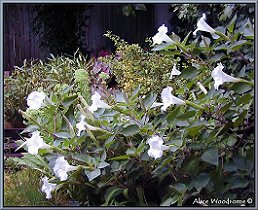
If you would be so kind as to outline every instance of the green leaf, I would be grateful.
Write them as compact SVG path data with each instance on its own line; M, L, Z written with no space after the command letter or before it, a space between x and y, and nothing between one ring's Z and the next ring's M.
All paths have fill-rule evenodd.
M173 140L165 144L169 145L169 150L173 152L174 152L182 146L183 142L183 140Z
M231 107L233 103L231 102L228 103L221 108L220 110L223 114L224 113Z
M238 126L242 124L244 119L245 119L246 113L247 115L247 110L244 110L239 116L239 117L233 119L232 121L234 124L234 126Z
M226 58L225 54L221 53L218 53L214 55L215 56L210 57L208 61L211 62L217 62L221 61L225 56Z
M242 94L251 90L252 88L253 90L253 86L249 85L245 83L236 83L232 85L231 90L232 90L237 93L240 94Z
M240 106L238 105L242 104L248 104L253 97L252 95L247 93L247 94L244 95L236 99L236 105Z
M70 134L72 138L76 135L75 134L73 127L66 116L63 114L62 115L69 128Z
M251 171L254 165L253 162L254 161L248 160L245 158L241 156L238 157L234 157L233 160L234 163L237 168L238 169L246 171Z
M230 33L232 33L234 29L236 18L237 20L237 15L234 15L234 16L229 23L227 27Z
M32 132L38 129L39 127L35 125L30 125L24 129L20 134L29 133L27 132Z
M248 179L240 178L235 178L237 179L232 179L230 182L230 189L242 188L246 188L250 181Z
M138 87L134 89L130 97L131 101L132 100L137 97L140 93L141 87L139 84Z
M171 185L169 186L178 192L176 193L180 193L181 194L185 192L187 188L185 184L181 183L177 183L173 185Z
M191 66L187 67L181 72L181 73L179 77L182 78L186 79L190 79L194 78L199 74L199 70L195 67Z
M115 142L115 138L114 140L115 136L116 135L113 135L109 137L105 142L105 147L108 148Z
M181 38L173 32L172 32L171 36L172 40L176 42L180 42L181 40Z
M205 121L198 121L192 124L192 125L187 127L186 129L188 132L188 133L191 137L195 137L201 130L201 129L207 125L207 122Z
M143 100L143 104L146 110L150 108L153 103L155 102L157 95L152 93L152 92L146 96Z
M53 134L55 135L55 136L59 138L65 139L70 138L72 137L70 133L64 132L58 132Z
M113 187L108 188L104 196L105 200L105 203L100 206L108 206L110 201L123 192L123 189L119 188L115 186L111 186Z
M237 171L237 169L235 165L231 162L227 163L226 162L223 166L223 168L224 170L229 172L233 171Z
M126 136L132 136L138 133L139 133L139 127L136 125L130 125L126 127L121 130L120 133Z
M131 157L128 155L119 155L121 156L117 156L109 159L110 160L127 160Z
M195 110L191 110L191 111L186 112L183 114L177 117L178 120L188 120L190 118L195 116L196 112Z
M200 163L199 158L193 157L192 158L188 158L190 159L186 161L188 161L184 167L183 165L184 170L189 174L194 175L196 176L199 172L199 167L200 169L199 165Z
M174 110L167 115L167 119L166 119L168 124L172 124L176 119L177 116L181 113L180 108L178 105Z
M157 51L166 50L172 46L174 46L174 44L167 43L163 43L159 45L158 45L153 48L152 47L152 51Z
M201 158L202 160L211 164L218 166L218 149L214 148L212 148L207 150L202 154Z
M198 192L199 192L209 183L210 179L209 175L205 173L201 173L198 177L195 178L193 182L194 182L194 185Z
M146 206L145 200L147 200L145 198L144 191L142 187L136 187L136 190L139 203L140 206Z
M167 198L167 199L160 204L160 206L170 206L176 203L178 199L179 195L177 194L172 197Z
M101 175L101 173L100 169L96 169L92 171L89 171L85 170L85 174L86 174L89 180L90 181L91 181Z
M48 170L49 166L45 160L39 155L33 155L26 153L28 154L23 154L25 155L21 158L13 158L13 160L17 162L17 163L21 165L25 165L30 167L34 169L41 169L43 167L47 168Z
M185 46L190 35L191 33L192 35L192 31L190 31L186 36L183 41L182 44L183 45Z
M110 165L110 164L104 161L103 161L99 163L97 167L97 168L102 169L100 168L104 168Z
M62 103L63 106L67 108L68 107L77 99L77 95L73 95L71 96L65 97Z
M62 95L64 95L71 90L73 90L71 89L75 86L74 85L70 85L72 86L65 87L62 92ZM58 80L58 82L59 82L59 81Z
M227 145L230 146L234 146L234 145L237 141L236 137L230 135L227 140Z
M251 44L252 43L246 40L240 40L238 41L232 45L230 47L229 45L229 49L232 53L232 51L236 51L240 49L243 45L247 44Z

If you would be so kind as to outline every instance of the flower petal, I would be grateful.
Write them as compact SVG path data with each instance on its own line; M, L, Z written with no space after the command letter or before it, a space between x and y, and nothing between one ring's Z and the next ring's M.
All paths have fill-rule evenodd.
M206 16L204 12L202 16L198 21L197 24L197 28L193 33L193 35L196 35L196 32L199 31L203 31L211 33L211 34L214 39L218 39L219 37L219 36L215 34L215 30L210 26L207 24L205 20L206 20Z
M96 112L98 108L110 109L111 108L108 104L104 103L101 99L101 97L99 93L95 91L94 95L91 97L92 103L93 104L89 107L89 111L93 113L95 110Z
M239 82L240 80L241 79L237 78L231 76L227 74L222 71L224 67L221 63L218 63L216 69L215 67L211 74L211 75L213 78L215 82L214 85L214 87L217 91L220 85L221 85L225 82Z
M175 63L174 65L171 72L169 80L170 78L171 80L174 75L179 75L182 73L178 70L177 69Z
M53 170L56 176L59 177L60 180L63 181L67 180L68 176L67 172L69 172L73 170L75 170L79 167L77 166L73 166L69 165L69 163L64 158L64 156L60 156L56 159L55 164Z
M46 176L41 180L43 181L43 185L41 189L42 191L42 192L46 193L46 197L47 199L51 199L52 197L52 196L51 192L56 188L56 184L53 184L48 182L48 178Z
M163 24L163 25L159 27L158 32L154 37L152 37L153 42L154 46L156 44L161 44L163 42L169 43L171 44L175 42L166 34L168 31L167 27Z
M44 100L46 96L45 93L36 91L34 91L30 93L27 98L27 105L28 105L30 109L35 109L37 110L42 107L43 103L43 99Z
M171 94L172 89L171 87L167 87L165 88L164 88L161 94L162 101L163 103L163 107L161 108L164 112L170 105L175 104L181 105L186 103L182 100L178 98Z

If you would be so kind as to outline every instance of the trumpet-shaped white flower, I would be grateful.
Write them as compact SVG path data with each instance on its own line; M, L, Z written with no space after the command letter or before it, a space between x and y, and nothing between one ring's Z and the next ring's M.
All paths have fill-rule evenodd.
M55 164L53 170L56 176L60 178L61 181L63 181L67 180L68 176L68 174L67 173L71 171L75 170L79 167L77 166L73 166L69 165L69 163L64 158L64 156L61 156L56 159Z
M178 69L177 71L176 64L174 64L174 65L171 72L169 80L170 78L171 80L173 76L176 75L180 75L181 73Z
M102 101L101 98L100 94L97 92L95 92L93 96L92 94L91 101L92 99L92 104L89 108L90 112L92 112L92 113L98 109L99 108L103 108L108 109L112 108L107 104Z
M81 132L87 128L90 130L95 130L99 129L95 127L90 125L83 120L85 120L85 116L83 115L81 115L80 118L81 118L79 123L76 124L76 127L78 130L77 136L80 136Z
M175 104L182 105L186 103L182 100L178 98L171 94L172 89L171 87L167 87L165 88L164 88L161 94L162 103L158 103L154 102L152 106L151 107L151 108L163 105L161 108L162 111L166 111L166 110L170 105Z
M152 136L149 140L148 138L147 142L150 146L150 149L148 150L148 154L150 157L154 157L156 159L162 157L163 153L163 151L169 149L169 146L167 146L163 145L163 140L159 136L156 135Z
M41 189L42 191L42 192L46 193L46 197L47 199L51 199L52 197L52 196L51 192L56 189L56 184L49 183L48 181L48 177L45 176L42 180L43 181L43 185Z
M27 141L24 142L21 146L16 149L16 151L22 147L26 144L28 148L28 153L34 155L38 154L38 150L42 148L42 149L46 148L50 148L50 146L44 142L45 141L41 138L40 133L39 131L34 131L33 133L32 131L32 135L31 138L25 138Z
M163 25L159 27L158 32L154 37L152 37L153 42L154 46L156 44L161 44L164 40L164 42L172 44L173 42L174 44L174 41L170 39L168 35L166 34L168 31L167 27L163 24Z
M207 24L205 20L206 20L206 15L204 12L202 16L198 21L197 24L197 28L193 33L193 35L196 35L196 32L199 31L203 31L211 33L211 34L214 39L218 39L219 37L219 36L215 34L215 30L210 26Z
M225 67L220 63L218 63L216 69L215 67L211 74L211 75L213 78L215 82L214 85L214 87L217 91L219 87L219 86L223 84L225 82L239 82L240 80L239 78L235 78L223 72L222 69Z
M34 91L30 93L27 98L27 104L29 107L29 109L35 109L37 110L42 107L43 103L43 99L44 100L46 96L45 93L36 91Z
M202 82L201 84L198 80L197 84L198 86L204 94L207 94L207 90L206 89L202 84Z

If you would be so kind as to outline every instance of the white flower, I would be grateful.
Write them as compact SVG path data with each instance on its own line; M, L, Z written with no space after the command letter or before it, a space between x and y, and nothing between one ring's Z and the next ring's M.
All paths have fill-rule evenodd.
M45 93L36 91L34 91L30 93L27 98L27 105L28 105L30 109L36 109L36 110L40 108L43 104L43 100L44 100L46 96Z
M68 176L68 174L67 173L71 171L75 170L79 167L77 166L73 166L69 165L69 164L64 158L64 156L61 156L56 159L55 164L53 170L56 176L59 177L61 181L63 181L67 180Z
M180 75L181 73L178 69L177 71L176 64L174 64L174 65L171 72L169 80L170 78L171 80L173 76L176 75Z
M172 89L171 87L168 87L164 88L161 94L162 103L156 103L155 101L151 107L152 108L163 105L161 108L161 110L166 111L166 110L170 105L175 104L182 105L186 103L182 100L178 98L171 94Z
M42 192L46 193L46 197L47 199L51 199L52 197L51 193L54 189L55 191L56 185L57 184L53 184L48 182L48 178L46 176L41 180L43 181L43 185L41 189L42 191Z
M25 138L27 141L24 142L21 146L16 149L16 151L18 150L26 144L28 148L28 153L34 155L38 154L38 150L42 148L42 149L45 148L50 148L50 146L44 142L45 141L41 138L40 133L39 131L34 131L33 133L32 131L32 135L31 138Z
M197 84L198 86L204 94L207 94L207 91L205 87L198 81Z
M196 32L199 31L203 31L211 33L211 34L214 39L218 39L219 37L219 36L215 34L215 30L207 24L205 20L206 20L206 15L204 12L202 16L198 21L197 24L197 28L193 33L193 35L196 35Z
M98 108L102 108L109 109L111 108L108 104L104 103L101 99L101 97L99 93L95 91L94 95L92 95L91 100L92 100L92 104L89 108L90 112L92 112L92 113L98 109Z
M215 67L211 74L211 75L213 78L215 82L214 85L214 87L217 91L219 87L219 86L223 84L225 82L238 82L241 80L237 78L235 78L223 72L222 69L225 67L220 63L218 63L216 69Z
M167 27L163 24L163 25L159 27L158 32L153 38L152 36L153 44L153 45L157 44L161 44L163 41L167 43L172 43L170 44L174 43L174 41L170 39L168 35L166 34L168 31Z
M150 157L154 157L156 159L162 157L163 153L163 151L169 149L169 146L167 146L163 145L163 140L159 136L156 135L152 136L149 140L148 138L147 142L150 146L150 149L148 150L148 154Z
M79 123L76 124L76 127L78 130L77 136L80 136L81 131L86 130L87 127L89 130L95 130L99 129L95 127L90 125L83 120L85 120L85 116L83 115L81 115L80 118L81 118Z

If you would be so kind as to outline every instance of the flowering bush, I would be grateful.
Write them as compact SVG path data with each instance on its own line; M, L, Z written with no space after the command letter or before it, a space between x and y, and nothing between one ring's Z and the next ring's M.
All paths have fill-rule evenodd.
M131 54L131 62L114 63L111 67L120 82L131 76L133 82L141 78L143 85L128 91L121 90L114 94L101 94L95 91L89 104L80 93L70 95L73 87L65 87L60 97L56 92L46 93L43 103L38 98L32 99L34 104L41 104L20 112L27 121L28 127L22 132L30 132L32 136L20 142L22 147L27 147L28 153L21 159L14 159L20 164L25 164L40 171L44 174L42 190L50 200L55 193L61 192L83 206L165 206L176 205L180 206L207 205L195 199L240 199L244 201L235 205L254 205L246 202L247 198L254 199L254 97L253 80L254 74L253 37L251 33L253 25L247 20L245 25L241 25L242 33L235 25L235 19L232 19L231 24L219 30L213 28L205 20L204 14L193 29L197 33L191 41L189 33L183 40L175 34L169 35L164 24L153 37L152 53L145 53L136 45L132 46L122 43L123 48L138 49ZM134 72L135 63L148 70L164 69L162 60L171 56L171 68L158 72L141 74L141 69ZM116 67L120 64L121 72L127 64L132 73L123 77ZM200 35L203 31L210 33L210 38ZM146 82L150 78L157 83ZM209 205L220 205L220 203L209 203ZM153 76L160 74L159 80ZM148 63L155 64L152 69ZM147 58L154 58L140 63ZM176 58L181 58L179 64ZM169 83L164 83L163 77ZM30 96L26 99L31 102Z
M76 53L73 57L69 57L61 56L48 58L48 61L44 62L40 60L38 61L36 60L29 62L25 60L23 66L20 67L16 66L11 76L4 79L4 90L5 92L4 97L5 119L13 123L13 119L17 117L18 113L16 112L20 109L26 109L26 98L28 94L35 90L44 90L45 92L58 91L60 88L60 86L64 86L75 85L74 91L76 92L80 91L84 96L86 100L90 101L89 78L88 68L91 68L91 63L87 61L85 57L78 53ZM29 96L33 98L33 94Z

